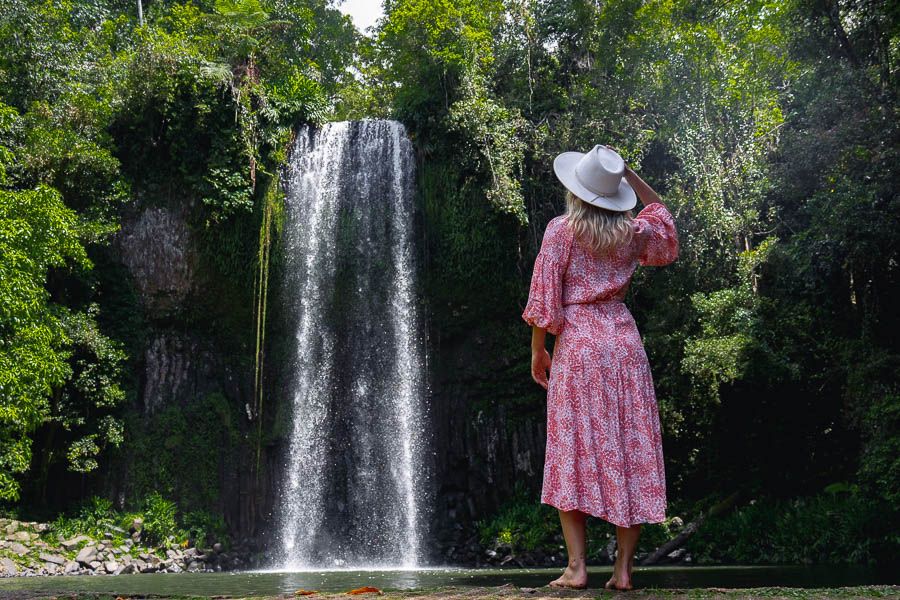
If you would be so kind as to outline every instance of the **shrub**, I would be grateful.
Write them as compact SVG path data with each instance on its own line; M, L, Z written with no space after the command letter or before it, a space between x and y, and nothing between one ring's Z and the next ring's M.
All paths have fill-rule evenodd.
M877 527L878 509L870 500L860 493L857 485L833 485L818 495L787 500L758 499L726 515L708 519L686 545L699 563L790 564L834 563L855 564L873 564L876 558L874 543L878 538Z
M189 539L193 541L194 546L200 548L206 548L216 542L221 542L227 549L228 545L227 527L222 516L205 511L192 511L185 514L182 520Z
M123 538L125 531L117 525L121 520L113 509L111 501L105 498L94 496L83 503L75 517L68 517L60 514L51 525L50 533L54 536L59 535L70 537L81 534L87 535L96 539L110 537L117 542Z
M171 546L174 539L180 537L185 537L183 532L179 528L176 521L177 507L175 503L162 497L158 492L154 492L146 498L144 505L142 538L148 543L167 547Z

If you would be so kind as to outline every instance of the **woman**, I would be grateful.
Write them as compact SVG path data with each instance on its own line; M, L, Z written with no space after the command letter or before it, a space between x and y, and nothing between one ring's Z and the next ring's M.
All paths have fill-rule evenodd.
M679 246L674 220L655 192L610 148L599 144L587 153L564 152L554 160L554 171L567 190L567 212L549 221L535 264L528 302L522 316L532 327L532 377L547 390L547 445L541 502L557 507L570 560L564 574L549 585L584 589L587 584L585 536L585 515L597 516L616 525L618 548L613 573L605 587L630 590L633 557L642 524L665 521L666 487L658 411L650 369L638 330L623 300L637 265L667 265L677 258ZM546 331L557 336L552 360L544 345ZM646 207L635 217L630 216L638 196Z

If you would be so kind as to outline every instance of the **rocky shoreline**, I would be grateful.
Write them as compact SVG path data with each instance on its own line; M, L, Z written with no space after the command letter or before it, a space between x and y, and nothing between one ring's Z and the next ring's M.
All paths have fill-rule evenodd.
M179 545L173 539L167 547L142 544L140 522L136 522L129 532L116 528L98 539L82 534L68 538L54 533L50 524L0 518L0 577L64 575L118 575L138 573L216 572L260 568L263 564L263 555L249 539L229 547L219 542L203 548ZM484 547L475 535L448 546L442 553L443 563L461 567L482 568L511 567L548 567L566 565L566 556L562 538L559 535L557 552L544 550L524 551L500 544ZM599 556L588 562L593 565L608 565L613 563L615 552L615 538L611 538ZM668 555L657 564L693 564L692 557L682 547ZM635 558L638 565L647 553L638 553Z
M99 540L86 535L77 535L68 539L60 535L54 535L49 524L0 518L0 577L64 575L119 575L139 573L166 573L220 571L256 568L259 558L246 541L226 549L219 541L208 548L174 545L169 547L151 546L141 544L140 523L131 532L111 531Z

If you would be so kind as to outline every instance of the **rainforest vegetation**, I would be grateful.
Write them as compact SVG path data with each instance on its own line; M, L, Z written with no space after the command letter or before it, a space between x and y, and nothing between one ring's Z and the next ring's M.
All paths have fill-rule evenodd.
M653 367L664 434L670 505L689 519L730 498L728 509L707 518L692 541L694 554L712 562L871 562L899 555L900 537L900 237L898 85L900 62L900 12L896 3L871 0L386 0L383 19L363 33L328 0L0 0L0 511L46 521L90 509L138 511L149 502L174 502L191 523L222 529L223 462L241 466L262 489L268 480L260 451L281 435L269 406L278 390L266 375L276 352L265 353L279 295L265 293L278 266L279 176L296 126L344 119L391 118L404 122L417 151L422 285L435 378L467 387L470 417L504 408L513 419L543 420L542 391L529 380L529 328L519 319L544 225L564 208L563 190L552 175L553 156L608 142L659 192L679 224L681 256L670 268L639 270L628 298ZM197 245L196 264L204 292L148 310L115 242L123 221L154 205L179 208ZM193 401L154 406L141 377L153 329L161 326L214 339L230 368L251 390L203 389ZM535 548L555 533L554 515L537 504L538 476L522 488L497 490L498 500L477 526L482 537ZM659 543L675 533L660 525L646 540Z

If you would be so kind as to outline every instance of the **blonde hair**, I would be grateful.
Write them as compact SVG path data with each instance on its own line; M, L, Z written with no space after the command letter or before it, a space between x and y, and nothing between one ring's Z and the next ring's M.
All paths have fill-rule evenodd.
M631 211L613 211L589 204L567 189L566 196L567 209L565 215L569 223L573 227L576 239L596 254L601 255L611 254L615 249L628 245L631 241L633 234Z

